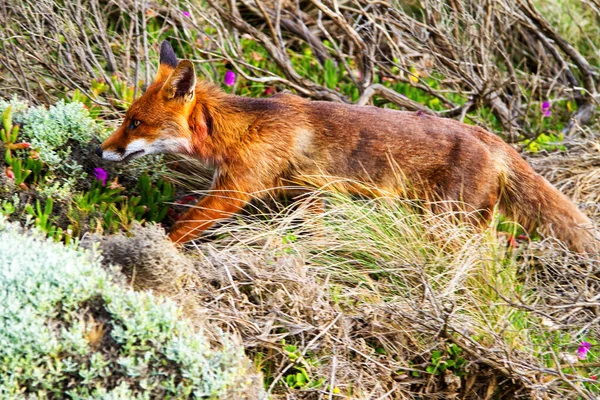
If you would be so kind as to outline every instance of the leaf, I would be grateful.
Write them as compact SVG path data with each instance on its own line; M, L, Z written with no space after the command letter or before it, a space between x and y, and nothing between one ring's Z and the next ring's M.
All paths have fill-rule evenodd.
M418 70L414 67L411 67L410 70L409 76L408 76L410 81L413 83L418 83L420 74Z
M431 358L433 365L438 364L439 361L442 355L442 352L438 350L434 350L431 354Z
M4 112L2 116L4 129L7 136L11 134L12 126L12 105L9 105Z
M453 357L459 355L462 351L462 349L457 345L453 343L449 346L448 351L449 355Z
M305 385L307 381L306 378L302 372L297 372L295 378L296 382L296 386L301 387Z
M294 387L295 385L295 376L293 375L287 375L285 379L286 382L289 387Z
M297 348L295 345L288 345L284 346L284 348L285 351L293 353L294 352L298 349Z

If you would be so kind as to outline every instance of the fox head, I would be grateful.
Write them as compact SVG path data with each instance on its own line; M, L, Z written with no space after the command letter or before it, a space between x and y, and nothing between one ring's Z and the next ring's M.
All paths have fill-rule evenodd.
M106 160L115 161L126 161L146 155L160 153L190 153L192 145L192 133L189 120L195 105L195 95L196 77L193 65L189 60L178 61L172 47L167 41L162 41L160 51L160 64L155 81L150 85L142 96L135 100L127 111L123 122L117 130L96 149L96 154Z

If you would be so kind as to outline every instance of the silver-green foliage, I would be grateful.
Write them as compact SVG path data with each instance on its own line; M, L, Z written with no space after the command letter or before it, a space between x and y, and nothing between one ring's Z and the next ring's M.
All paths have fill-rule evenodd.
M60 166L70 154L71 149L68 145L69 138L84 145L99 133L99 126L89 115L83 104L77 102L67 103L62 100L48 108L43 106L33 107L28 110L23 119L23 136L31 141L32 146L40 150L40 158L50 166Z
M67 103L63 100L48 108L44 106L29 107L27 103L15 97L8 101L0 100L0 112L4 111L8 106L12 106L12 112L13 122L22 126L21 134L19 139L29 141L38 152L40 159L46 163L50 168L60 170L69 174L85 177L82 166L75 160L70 157L72 151L69 143L70 139L80 144L84 145L100 134L104 128L91 117L83 104L78 102Z
M249 375L243 351L235 346L223 335L223 349L213 349L202 335L194 331L182 316L180 311L171 301L163 301L147 293L134 292L118 285L90 254L43 239L32 233L21 234L14 226L0 220L0 356L0 398L186 398L190 397L221 398L239 397L235 393L248 393Z

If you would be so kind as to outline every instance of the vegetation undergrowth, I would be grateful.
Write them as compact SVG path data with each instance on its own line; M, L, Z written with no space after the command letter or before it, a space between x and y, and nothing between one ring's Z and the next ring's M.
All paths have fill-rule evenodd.
M44 231L50 237L67 242L79 238L88 232L114 232L120 229L127 231L133 222L160 222L165 220L170 202L174 200L175 190L172 184L157 175L162 166L141 161L132 167L98 167L98 160L93 160L93 149L106 134L102 125L91 118L84 105L77 102L68 103L60 102L48 109L41 107L30 108L23 102L14 99L10 102L0 102L2 126L0 133L0 149L4 154L4 165L3 170L6 180L0 212L12 219L30 223Z
M222 324L235 327L244 338L248 352L265 375L265 388L271 393L326 393L360 399L379 387L390 387L394 381L406 383L394 390L399 398L415 393L444 393L449 396L490 391L499 397L517 395L536 396L543 392L566 394L574 387L588 395L598 392L598 333L593 314L583 307L569 307L571 300L563 295L579 284L593 291L599 281L589 281L588 269L595 259L561 260L552 268L553 285L543 283L548 273L540 259L540 246L546 254L562 250L547 241L531 247L496 231L501 218L484 232L458 221L469 215L434 215L428 208L408 202L352 199L335 193L320 192L327 204L324 215L311 214L303 202L276 212L260 205L261 213L235 217L214 231L210 242L191 247L202 274L187 279L212 281L211 288L200 290ZM186 303L199 294L195 283L192 290L180 289ZM134 263L138 277L150 274L140 261ZM580 353L582 343L592 349ZM148 287L161 287L156 282Z

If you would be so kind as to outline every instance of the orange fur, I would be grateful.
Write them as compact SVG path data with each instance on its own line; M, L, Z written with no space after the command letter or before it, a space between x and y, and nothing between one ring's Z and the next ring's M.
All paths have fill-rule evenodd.
M128 109L124 124L102 144L102 150L127 149L128 144L137 139L151 143L179 143L179 148L169 151L187 154L212 164L216 170L211 194L205 197L174 226L169 237L176 242L189 241L217 221L239 211L251 198L285 186L308 187L330 183L329 177L346 179L335 186L345 192L376 196L378 191L406 196L406 187L410 185L412 197L463 202L481 211L484 218L489 218L495 205L500 203L501 209L530 231L539 226L542 233L556 235L574 251L595 252L598 246L590 220L577 209L574 204L534 171L517 152L496 136L480 128L449 119L387 109L307 100L290 94L280 94L267 99L254 99L228 95L210 83L196 81L188 61L163 66L161 50L161 66L156 82ZM127 129L133 119L142 122L135 130ZM368 186L350 182L368 182Z

